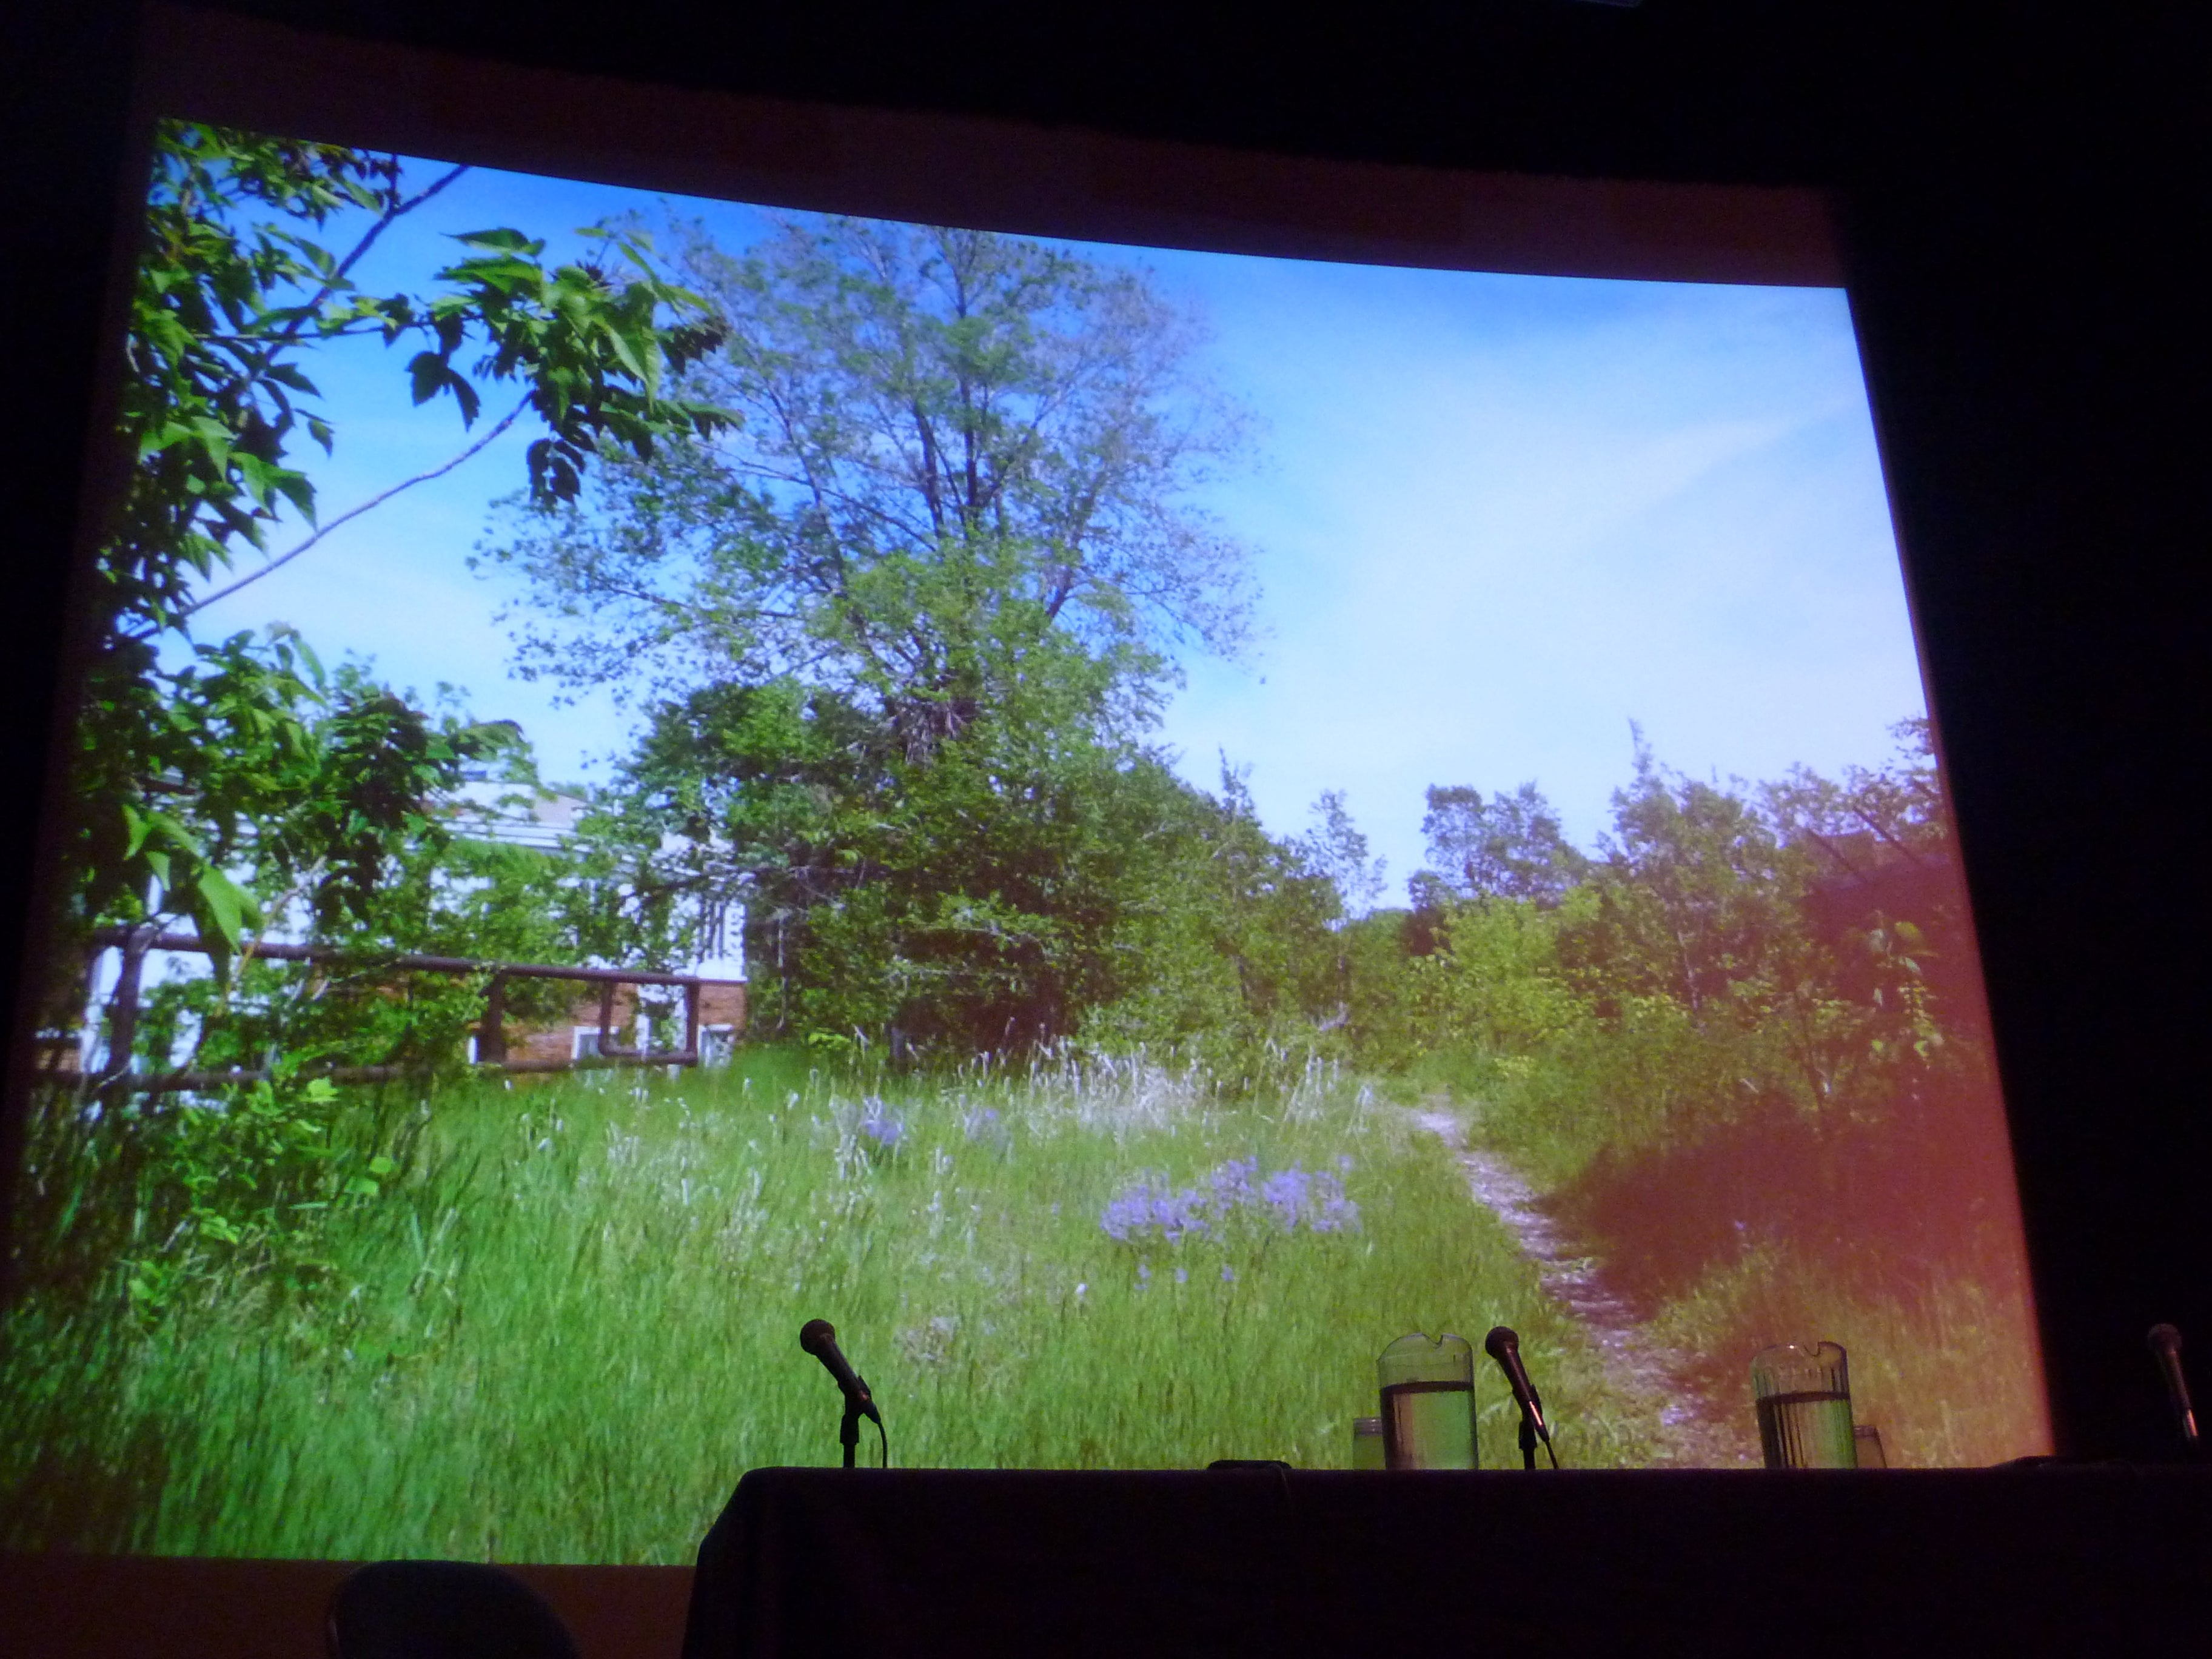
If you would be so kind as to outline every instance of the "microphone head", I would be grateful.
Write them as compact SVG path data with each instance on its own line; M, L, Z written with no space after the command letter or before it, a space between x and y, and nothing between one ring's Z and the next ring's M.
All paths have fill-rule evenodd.
M2182 1336L2178 1328L2171 1323L2161 1322L2150 1328L2147 1339L2148 1346L2153 1353L2158 1355L2178 1355L2183 1347Z
M805 1322L799 1334L802 1350L819 1358L824 1347L834 1345L836 1338L835 1328L826 1320L817 1319Z
M1486 1337L1484 1346L1486 1352L1494 1360L1503 1363L1508 1353L1517 1354L1518 1340L1516 1333L1510 1328L1498 1326L1492 1328Z

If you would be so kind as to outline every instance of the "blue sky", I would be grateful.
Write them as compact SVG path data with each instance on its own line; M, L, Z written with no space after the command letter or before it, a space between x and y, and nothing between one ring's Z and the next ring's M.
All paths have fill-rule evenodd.
M1214 487L1206 503L1254 549L1263 637L1247 664L1194 659L1161 733L1194 782L1212 786L1223 753L1242 768L1271 830L1297 831L1321 790L1338 787L1389 869L1393 896L1420 862L1423 789L1432 782L1504 790L1536 779L1584 845L1606 826L1610 793L1629 775L1632 719L1665 762L1691 774L1771 777L1800 762L1827 772L1883 758L1893 722L1923 711L1921 684L1855 342L1841 290L1650 283L1358 267L1170 251L1091 250L1142 264L1210 325L1203 368L1259 417L1250 469ZM513 680L498 607L514 591L465 569L493 498L520 485L526 433L518 430L451 475L395 499L198 618L206 635L289 622L330 660L354 652L397 684L464 686L477 714L521 721L550 780L596 780L623 746L629 720L603 693L561 708L551 688ZM335 459L311 452L325 517L451 456L466 441L449 404L416 410L405 396L403 355L353 342L310 364L339 436ZM573 228L663 199L615 189L478 170L386 236L357 273L369 290L417 286L453 247L445 234L509 223L565 245ZM733 246L759 234L761 217L742 206L672 203Z

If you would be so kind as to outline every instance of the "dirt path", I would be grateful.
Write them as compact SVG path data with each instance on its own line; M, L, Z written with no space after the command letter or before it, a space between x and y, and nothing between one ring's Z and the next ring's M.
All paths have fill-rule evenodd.
M1681 1356L1652 1339L1626 1303L1607 1286L1597 1259L1580 1250L1541 1206L1534 1190L1509 1164L1493 1154L1468 1147L1460 1119L1435 1099L1412 1114L1413 1123L1443 1139L1462 1162L1474 1200L1495 1213L1538 1271L1544 1291L1583 1327L1603 1358L1609 1379L1625 1393L1648 1404L1660 1427L1662 1449L1654 1462L1656 1467L1718 1468L1757 1465L1759 1453L1748 1421L1735 1422L1717 1412L1690 1382Z

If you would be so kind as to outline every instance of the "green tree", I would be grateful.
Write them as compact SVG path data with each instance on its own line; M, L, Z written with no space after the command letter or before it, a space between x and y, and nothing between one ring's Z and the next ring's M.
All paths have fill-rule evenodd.
M1364 914L1381 896L1387 884L1387 860L1371 854L1369 842L1352 817L1342 790L1322 791L1310 810L1311 826L1298 845L1310 867L1330 879L1346 910Z
M1131 714L1165 672L1158 648L1179 638L1233 652L1246 636L1251 598L1243 549L1189 499L1237 451L1239 421L1188 368L1196 332L1141 277L1004 235L835 220L790 222L741 258L694 237L681 268L716 307L726 338L685 384L744 418L708 441L672 447L647 464L601 467L592 492L561 511L535 502L488 556L524 576L532 609L520 612L522 664L572 684L637 683L655 670L664 690L712 679L756 684L787 672L845 694L887 723L916 756L975 717L1032 644L1055 635L1115 665Z
M1739 793L1671 773L1659 764L1638 733L1634 781L1613 796L1614 826L1589 878L1598 902L1594 913L1569 930L1563 941L1569 962L1607 994L1665 994L1694 1015L1736 1008L1802 939L1802 927L1793 902L1802 884L1802 858L1785 846L1755 804Z
M1901 721L1891 729L1898 746L1890 762L1879 768L1847 767L1840 781L1830 781L1801 766L1763 791L1764 806L1784 837L1817 846L1832 868L1850 872L1865 864L1895 857L1919 865L1948 857L1953 837L1949 812L1936 766L1930 724L1923 716ZM1871 842L1867 854L1856 855L1843 844L1856 841Z
M1118 999L1097 1011L1088 1029L1103 1037L1155 1043L1194 1053L1229 1080L1258 1081L1271 1064L1265 1046L1295 1054L1311 1044L1321 1025L1341 1021L1346 994L1343 900L1328 873L1316 868L1302 840L1272 838L1259 822L1245 778L1224 760L1218 795L1194 789L1158 766L1139 818L1123 832L1135 888L1115 948L1125 965Z
M157 130L142 255L131 295L119 427L129 460L91 582L86 672L70 795L65 908L76 928L171 916L188 919L221 954L236 948L258 909L239 866L257 854L312 877L311 908L319 925L363 914L386 860L420 830L423 789L451 774L456 755L387 694L356 687L332 703L310 654L290 637L195 641L190 618L208 603L313 546L331 526L459 463L526 416L544 428L527 452L531 495L550 503L574 495L586 463L605 447L647 455L658 438L710 431L725 418L696 400L669 396L663 382L717 337L690 296L655 273L637 238L601 234L598 262L550 265L542 244L509 228L465 235L427 293L369 295L355 285L355 266L392 224L452 185L459 167L410 192L398 157L173 122ZM302 438L329 449L335 440L307 371L320 344L362 333L414 349L404 367L418 404L448 396L473 426L485 386L516 387L516 404L451 461L326 520L294 452ZM210 592L244 549L262 550L286 506L312 526L300 543ZM332 232L351 238L343 252L325 245Z
M1188 370L1194 331L1139 276L1011 237L811 219L790 222L741 258L694 240L682 269L714 306L727 337L683 383L743 422L638 461L605 459L574 502L521 505L483 560L523 578L519 650L526 672L652 695L652 729L600 830L640 859L636 914L743 899L751 917L753 959L775 973L776 1016L800 1027L994 1047L1064 1035L1129 991L1137 960L1127 941L1164 892L1151 866L1171 846L1203 862L1244 857L1245 830L1206 846L1206 809L1143 744L1181 641L1232 653L1244 639L1252 599L1242 550L1192 503L1192 492L1236 453L1238 422ZM1220 822L1248 825L1248 802Z
M1849 1017L1829 1019L1849 1036L1831 1046L1833 1069L1872 1070L1908 1094L1920 1091L1928 1071L1975 1066L1987 1040L1964 887L1958 871L1949 811L1934 756L1930 725L1924 717L1905 720L1893 728L1897 750L1883 767L1847 769L1837 781L1801 767L1764 791L1765 808L1782 836L1804 853L1807 879L1802 906L1830 957L1825 987Z
M985 1048L1066 1034L1077 1011L1105 993L1104 939L1115 915L1126 748L1097 740L1085 720L1055 702L1082 684L1076 673L1029 676L1016 698L915 757L890 731L841 693L781 678L760 686L708 686L663 708L629 774L630 792L599 828L632 842L641 915L737 890L754 910L757 961L775 990L762 1013L779 1026L885 1035L897 1046L942 1037Z
M1554 906L1587 872L1589 861L1565 839L1558 816L1532 780L1510 795L1500 792L1487 799L1471 787L1430 787L1422 829L1437 883L1452 896L1461 899L1502 898Z
M1496 1054L1532 1054L1575 1030L1588 1016L1587 1006L1564 973L1558 946L1563 922L1560 914L1522 899L1455 906L1445 923L1436 951L1413 964L1424 1014L1436 1046L1470 1042Z

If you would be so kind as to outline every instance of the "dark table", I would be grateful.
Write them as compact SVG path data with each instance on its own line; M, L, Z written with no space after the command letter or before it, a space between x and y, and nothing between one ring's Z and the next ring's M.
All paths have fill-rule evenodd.
M2130 1654L2212 1652L2212 1474L2188 1468L2091 1466L1944 1472L1109 1473L762 1469L745 1476L698 1554L685 1658L839 1654L1097 1654L1137 1659L1168 1655L1651 1655Z

